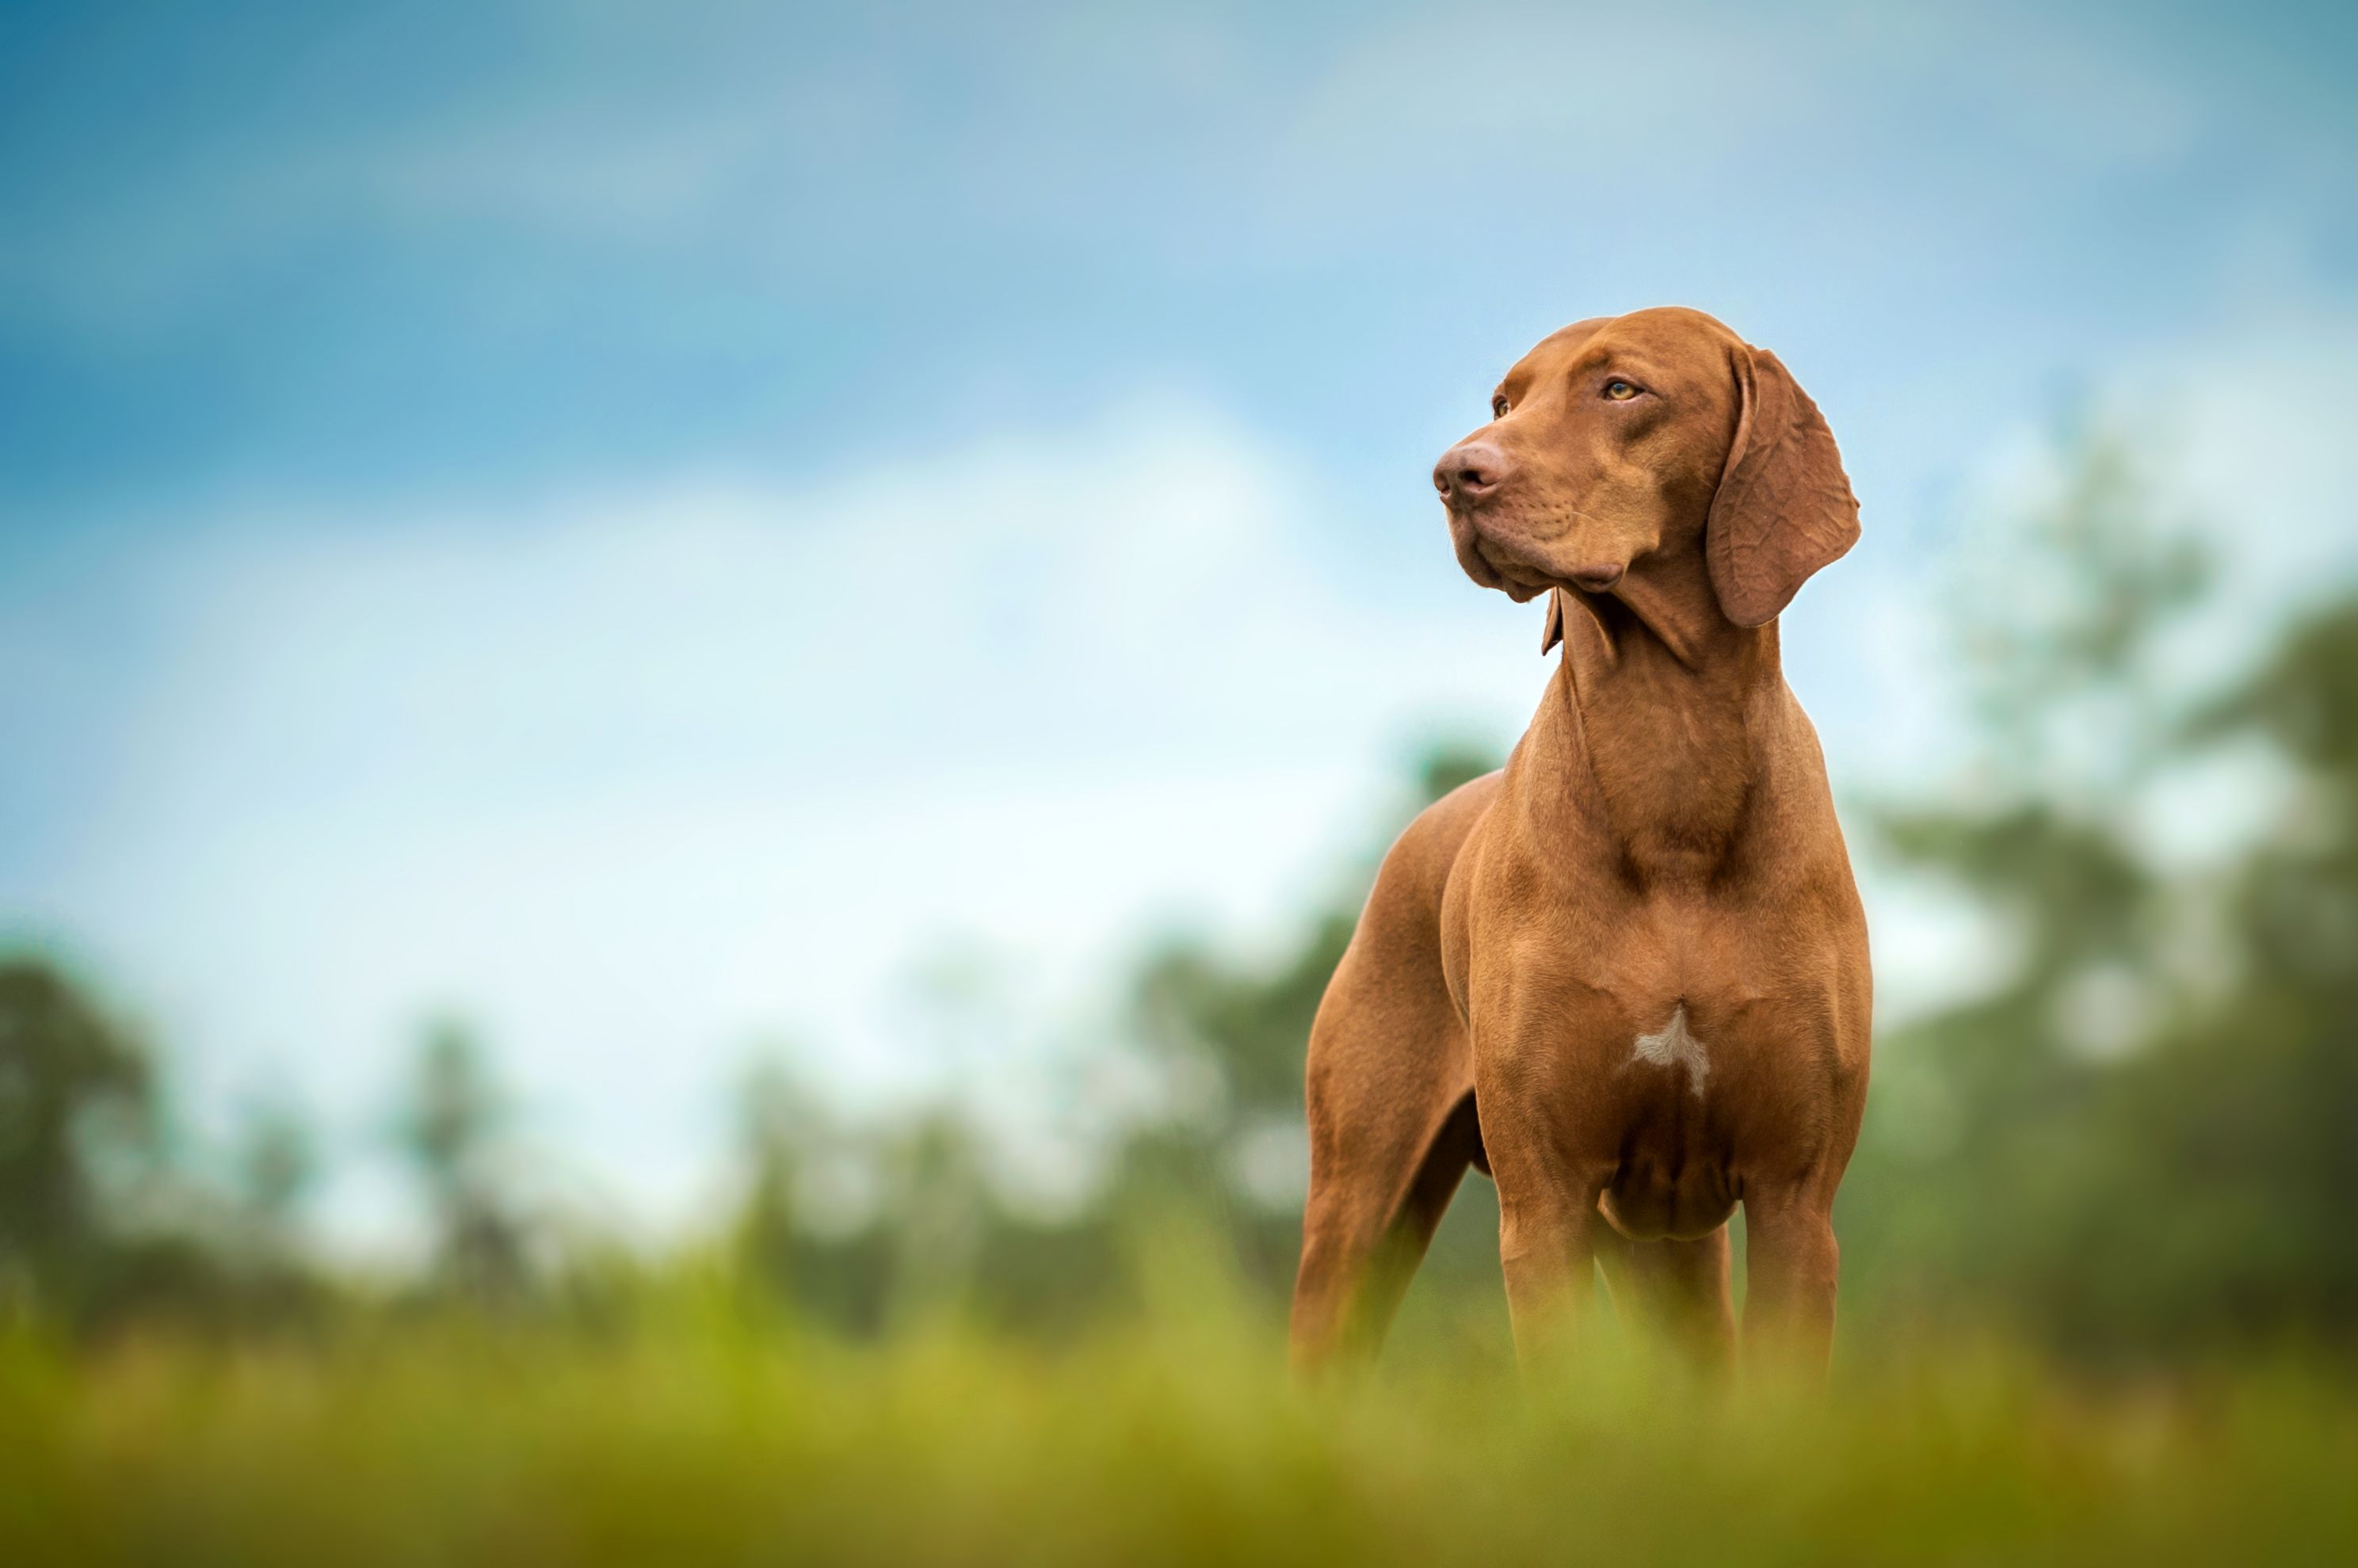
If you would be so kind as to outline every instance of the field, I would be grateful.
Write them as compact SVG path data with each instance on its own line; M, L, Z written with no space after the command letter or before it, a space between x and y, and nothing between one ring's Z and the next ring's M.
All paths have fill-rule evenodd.
M2005 1350L1887 1346L1846 1352L1831 1392L1699 1389L1631 1346L1606 1342L1570 1388L1520 1382L1488 1327L1427 1314L1372 1379L1314 1397L1289 1390L1272 1327L1232 1293L1180 1292L1135 1322L1049 1348L940 1325L860 1345L762 1317L718 1288L680 1291L622 1325L555 1329L442 1318L340 1330L330 1342L234 1347L145 1336L82 1354L24 1330L0 1346L0 1562L369 1564L702 1562L1134 1563L1212 1562L1989 1563L2358 1561L2358 1404L2345 1380L2292 1360L2153 1382L2074 1383Z

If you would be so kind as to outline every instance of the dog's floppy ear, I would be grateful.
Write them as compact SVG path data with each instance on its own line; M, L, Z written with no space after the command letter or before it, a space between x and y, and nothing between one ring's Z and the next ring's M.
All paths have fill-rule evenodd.
M1563 589L1554 589L1549 592L1542 638L1541 652L1543 655L1552 650L1563 638L1564 621Z
M1708 517L1706 549L1709 575L1722 611L1735 624L1755 628L1775 618L1811 575L1844 554L1859 537L1858 510L1832 434L1819 410L1773 353L1739 345L1733 355L1741 402L1736 429Z

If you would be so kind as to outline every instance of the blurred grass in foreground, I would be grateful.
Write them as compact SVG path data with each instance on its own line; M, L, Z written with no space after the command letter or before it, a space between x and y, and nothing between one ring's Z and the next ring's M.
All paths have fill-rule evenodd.
M0 1561L403 1563L794 1560L872 1563L1532 1560L1647 1563L2358 1561L2358 1403L2343 1375L2289 1361L2137 1384L2077 1385L2005 1350L1854 1350L1826 1398L1759 1388L1714 1394L1609 1337L1570 1388L1525 1385L1491 1334L1434 1321L1363 1384L1309 1398L1289 1390L1273 1325L1234 1288L1163 1288L1156 1309L1050 1352L945 1324L860 1344L769 1318L720 1275L672 1281L601 1332L452 1316L351 1326L325 1343L234 1346L151 1336L78 1354L24 1328L0 1341Z

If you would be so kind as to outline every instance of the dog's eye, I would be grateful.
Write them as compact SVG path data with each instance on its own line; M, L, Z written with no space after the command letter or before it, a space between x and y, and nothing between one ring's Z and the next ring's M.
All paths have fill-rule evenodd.
M1632 384L1617 378L1607 383L1604 389L1604 395L1609 400L1625 401L1635 397L1639 389Z
M1508 413L1510 406L1507 397L1503 395L1496 395L1490 402L1494 418L1503 418Z

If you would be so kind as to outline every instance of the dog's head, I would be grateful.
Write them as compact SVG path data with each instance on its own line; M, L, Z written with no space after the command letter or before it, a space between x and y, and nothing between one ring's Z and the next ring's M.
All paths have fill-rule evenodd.
M1625 595L1649 574L1707 574L1710 600L1728 622L1753 628L1773 620L1810 575L1846 552L1858 536L1857 509L1832 435L1816 406L1773 354L1749 346L1709 315L1669 307L1579 322L1545 339L1509 371L1493 395L1493 420L1445 453L1434 471L1459 561L1477 584L1502 589L1520 602L1553 588L1593 596Z

